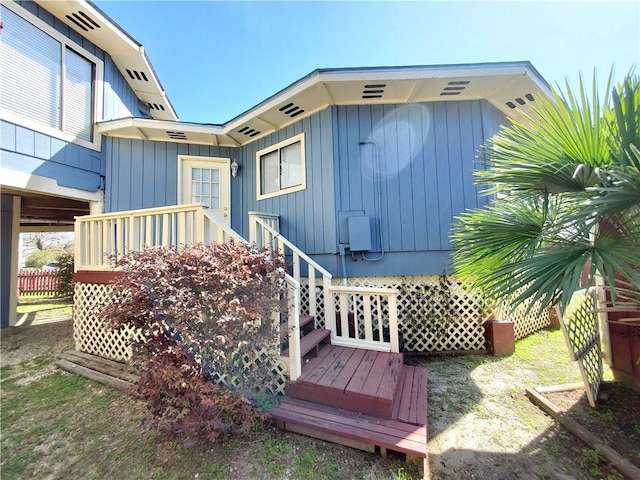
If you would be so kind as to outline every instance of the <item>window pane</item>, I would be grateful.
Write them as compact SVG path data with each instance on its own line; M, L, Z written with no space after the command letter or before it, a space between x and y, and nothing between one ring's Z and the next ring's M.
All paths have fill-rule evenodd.
M282 189L302 184L301 165L301 142L297 142L285 147L280 150L281 164L281 187Z
M65 120L64 131L84 140L88 141L92 141L92 104L93 82L93 64L67 47L65 57L65 97L64 116Z
M274 151L260 157L261 194L266 194L278 191L280 189L279 184L279 170L278 151Z
M193 168L192 171L192 180L201 180L201 169L199 168Z
M14 113L57 129L61 128L61 64L62 48L59 42L7 8L3 6L1 10L3 26L0 44L0 106Z
M202 180L208 182L210 181L211 171L210 169L202 169Z

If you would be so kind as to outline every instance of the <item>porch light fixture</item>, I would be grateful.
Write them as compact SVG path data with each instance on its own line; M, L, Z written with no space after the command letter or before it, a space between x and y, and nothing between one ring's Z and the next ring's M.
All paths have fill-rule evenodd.
M233 178L237 177L239 166L236 160L234 159L230 166L231 170L231 174Z

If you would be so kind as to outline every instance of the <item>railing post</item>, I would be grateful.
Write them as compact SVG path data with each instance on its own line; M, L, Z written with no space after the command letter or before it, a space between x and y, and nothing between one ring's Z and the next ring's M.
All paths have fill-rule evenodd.
M83 246L82 225L82 221L76 219L74 226L74 236L75 242L74 251L75 249L74 255L75 259L74 266L74 272L77 272L80 266L85 264L83 257L83 251L82 244Z
M256 220L256 216L255 214L250 212L248 215L249 217L249 241L252 243L256 243L257 245L257 234L256 229L257 225Z
M288 312L289 324L294 326L288 331L289 345L289 372L290 378L293 382L300 376L302 367L300 355L300 325L299 320L300 312L299 308L300 302L300 284L297 282L288 283L289 310Z
M337 331L335 324L335 317L333 305L333 294L331 286L331 279L323 276L324 313L325 328L331 330L331 338L335 340Z
M315 317L317 316L317 303L316 280L316 271L314 267L309 264L308 267L308 281L309 303L309 315Z
M398 323L397 312L397 300L396 293L388 296L389 316L389 327L391 348L391 352L395 353L399 353Z

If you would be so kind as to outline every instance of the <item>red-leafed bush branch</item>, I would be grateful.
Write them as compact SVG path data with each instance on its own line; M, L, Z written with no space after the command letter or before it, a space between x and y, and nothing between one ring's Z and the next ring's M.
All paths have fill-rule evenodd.
M146 400L153 425L172 435L183 434L214 440L222 434L241 433L259 412L247 398L272 384L278 341L277 325L271 320L273 311L277 309L284 290L284 260L277 254L240 243L206 245L197 244L180 249L156 247L130 253L119 264L125 274L114 284L117 295L104 311L105 318L117 328L127 326L136 328L141 333L141 340L134 343L134 361L141 367L141 378L135 387L137 394Z

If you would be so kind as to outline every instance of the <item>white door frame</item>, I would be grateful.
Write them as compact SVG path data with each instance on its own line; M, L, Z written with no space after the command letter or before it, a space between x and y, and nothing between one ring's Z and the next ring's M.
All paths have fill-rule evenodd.
M231 159L222 157L211 157L188 155L178 155L177 170L177 196L178 204L183 204L182 198L183 194L183 171L187 162L191 162L204 167L216 165L220 167L225 176L228 180L227 190L228 194L227 202L228 206L228 217L221 220L227 220L227 224L231 225L231 176L230 169Z

